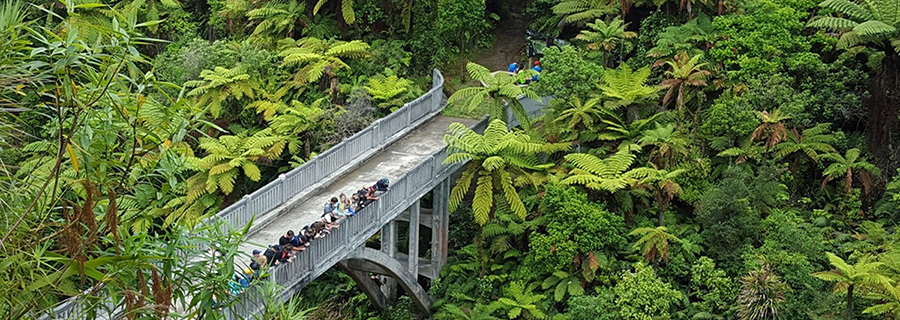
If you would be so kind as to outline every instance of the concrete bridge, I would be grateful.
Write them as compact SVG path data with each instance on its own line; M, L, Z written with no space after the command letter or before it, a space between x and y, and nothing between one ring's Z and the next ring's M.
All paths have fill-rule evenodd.
M325 201L342 193L349 195L364 186L372 185L378 178L389 177L392 189L356 215L342 219L339 227L321 239L312 240L309 248L297 254L293 262L270 268L270 280L285 288L280 294L281 301L289 299L326 271L336 266L351 276L377 307L385 308L394 301L400 287L410 296L421 314L430 315L431 300L419 282L419 276L434 280L447 259L448 223L448 202L453 175L465 164L443 165L448 153L443 138L452 122L461 122L481 133L488 122L440 116L444 105L443 76L434 69L432 88L425 94L299 167L294 169L221 211L213 219L221 219L236 227L243 226L253 220L246 243L240 248L245 253L274 244L290 229L297 231L320 218ZM253 290L246 290L233 308L222 310L226 319L249 319L263 311L262 297ZM53 318L82 319L80 308L70 301L57 307ZM398 230L401 223L408 224L408 254L398 253ZM430 256L424 258L419 251L422 227L431 229ZM543 105L531 99L521 99L530 116L538 116ZM381 231L380 250L366 247L366 240ZM370 279L370 272L386 276L386 283L380 286ZM426 194L431 194L430 203L422 203ZM511 120L510 126L517 126L517 121ZM242 268L246 261L237 261ZM116 318L115 313L104 318Z

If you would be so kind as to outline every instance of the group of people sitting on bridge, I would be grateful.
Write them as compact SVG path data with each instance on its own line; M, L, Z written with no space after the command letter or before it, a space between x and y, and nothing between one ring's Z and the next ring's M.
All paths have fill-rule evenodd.
M256 249L251 252L253 256L248 269L244 271L250 276L258 277L261 269L286 263L292 262L295 255L309 247L312 240L323 238L333 230L340 227L340 220L346 217L355 215L375 201L383 194L390 190L388 178L381 178L374 185L360 189L349 197L342 193L337 197L333 197L325 203L323 213L319 219L305 226L297 233L290 229L281 237L276 245L270 245L264 252Z

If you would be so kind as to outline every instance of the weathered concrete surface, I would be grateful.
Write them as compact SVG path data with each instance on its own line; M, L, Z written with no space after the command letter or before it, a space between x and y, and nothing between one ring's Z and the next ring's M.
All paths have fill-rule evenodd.
M444 135L448 133L449 125L455 122L460 122L468 126L474 125L477 120L438 116L389 146L354 170L350 171L319 192L311 196L289 211L284 213L262 228L257 230L248 236L248 241L241 247L242 251L248 253L254 249L262 250L268 245L277 244L279 237L283 236L288 229L296 231L320 218L323 212L323 205L332 197L336 197L343 193L349 196L359 189L373 184L382 177L387 177L393 181L445 146L443 139Z

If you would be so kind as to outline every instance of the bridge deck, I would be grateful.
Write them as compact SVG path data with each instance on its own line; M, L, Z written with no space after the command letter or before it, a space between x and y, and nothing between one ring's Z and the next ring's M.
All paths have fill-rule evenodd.
M262 250L268 245L277 244L279 239L289 229L297 231L306 225L320 218L323 212L323 205L332 197L337 197L341 192L349 196L364 186L369 186L382 177L387 177L393 181L444 147L443 136L448 133L450 123L459 122L471 127L477 120L441 116L437 116L392 144L357 167L349 171L326 187L319 190L305 199L291 210L269 220L268 224L252 232L248 237L248 241L242 245L241 250L248 253L255 248Z

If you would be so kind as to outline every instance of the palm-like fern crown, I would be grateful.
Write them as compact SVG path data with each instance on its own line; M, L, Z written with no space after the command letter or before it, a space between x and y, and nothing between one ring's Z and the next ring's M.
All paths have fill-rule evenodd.
M641 251L645 258L651 262L662 260L668 262L669 256L669 244L680 242L679 238L669 233L666 227L662 226L654 228L638 228L629 233L630 236L642 236L635 243L632 248L637 251Z
M588 23L587 25L590 30L583 30L574 38L588 43L587 48L590 50L597 50L601 49L606 51L610 51L615 48L618 43L622 40L637 37L637 33L625 30L628 24L623 22L619 17L608 24L604 21L598 18L594 23Z
M494 161L503 161L520 168L539 169L537 165L537 159L534 155L541 152L553 152L567 149L569 144L549 144L530 141L531 137L521 132L508 130L506 124L500 120L493 120L488 125L482 136L460 123L454 123L450 125L450 133L444 137L451 155L445 160L445 163L455 163L470 160L491 160L484 165L489 171L498 166Z
M499 191L510 210L524 220L527 212L513 184L513 173L527 175L526 169L538 170L548 168L550 164L540 165L535 154L539 152L553 152L567 149L569 145L564 143L550 144L532 142L529 136L517 131L509 131L503 121L495 119L489 123L482 136L460 123L450 124L450 133L444 137L450 153L443 163L449 164L470 161L456 185L451 191L449 204L450 212L454 211L468 193L473 180L477 180L472 207L475 221L482 225L488 221L494 204L494 193Z
M606 0L563 0L552 8L554 14L562 16L560 24L582 23L601 18L608 14L618 11L612 4L618 3Z
M532 70L524 70L513 76L505 72L497 72L493 74L486 68L475 63L468 63L466 67L472 79L480 82L484 86L466 88L456 91L448 100L448 105L462 104L465 109L472 110L486 102L491 102L490 115L492 119L502 119L504 112L504 101L525 129L530 129L531 121L518 100L518 96L525 96L537 100L541 98L529 87L521 87L517 85L532 77L536 72Z
M245 72L240 65L231 69L220 67L215 67L214 70L203 70L200 75L201 80L197 80L185 82L185 87L196 87L187 93L188 97L199 96L198 104L207 108L215 118L219 117L221 108L221 104L229 98L233 98L239 100L245 97L254 98L256 95L257 85L250 80L250 76Z
M303 66L296 74L298 84L303 84L319 80L329 67L332 71L351 68L341 59L350 58L361 58L370 56L368 43L357 40L348 42L336 40L324 40L311 37L307 37L290 44L278 54L283 57L282 67L290 67Z
M353 24L355 21L355 12L353 6L354 4L354 0L341 0L341 11L342 17L347 24ZM321 8L328 0L318 0L313 10L313 14L316 15Z
M600 104L601 100L598 98L593 98L583 103L580 98L574 97L567 104L568 108L562 111L558 117L554 119L554 121L567 127L564 131L590 128L596 119L600 119L602 115Z
M639 140L640 146L652 146L656 147L656 151L661 157L665 157L671 160L674 158L676 154L686 154L688 142L676 133L676 128L674 124L668 124L664 126L657 123L654 129L644 131L642 136Z
M900 3L894 0L862 0L860 4L846 0L825 0L818 5L832 10L841 15L840 17L826 16L814 17L807 26L842 31L838 44L845 49L859 44L873 44L877 45L888 44L893 45L895 53L900 53L900 35L897 34L900 27Z
M605 159L601 159L593 155L580 153L574 153L566 155L565 159L576 167L571 170L568 177L564 179L561 183L566 185L579 184L591 189L613 192L626 188L633 180L622 175L630 168L637 156L632 152L638 150L638 146L628 143L623 143L619 150L611 156Z
M271 2L266 4L262 7L248 11L245 15L252 21L259 21L251 36L260 37L284 37L294 33L295 26L298 22L305 27L308 24L304 21L305 3L294 0L286 2Z
M188 159L195 169L206 175L206 193L213 193L218 188L228 195L233 191L238 169L243 169L244 174L253 181L261 180L261 172L254 162L264 159L275 159L283 152L285 141L283 137L272 135L268 128L249 136L240 135L236 136L230 135L222 136L217 139L211 138L201 138L199 146L207 152L206 156L200 159L194 158ZM201 194L189 195L189 198L196 198Z
M664 73L670 78L679 80L688 85L695 86L706 86L706 79L711 73L703 68L707 67L707 63L698 63L703 56L702 53L691 57L685 52L680 52L672 60L664 62L671 68Z
M381 101L389 100L408 91L413 83L409 80L404 78L400 78L395 75L392 75L388 77L373 77L369 79L369 84L364 87L372 97L374 100Z
M826 255L830 263L836 269L813 273L813 276L825 281L836 282L834 290L837 292L844 291L851 285L863 287L886 286L890 286L894 281L888 277L880 269L885 265L882 262L870 261L870 259L864 259L858 262L854 266L849 264L841 258L827 251Z
M787 140L780 143L774 146L775 156L782 158L787 156L796 152L802 152L814 161L818 161L819 153L831 153L835 152L833 145L837 140L834 135L827 133L831 123L821 123L811 128L805 129L799 134L796 129L790 131Z
M656 87L646 85L647 80L651 74L650 68L644 67L637 70L633 70L627 64L623 63L616 69L608 69L603 72L602 83L599 88L604 96L629 102L636 102L655 97L658 90Z
M678 52L685 51L692 55L703 53L703 47L715 42L718 35L710 17L703 15L682 25L667 27L664 32L659 34L655 44L655 47L648 51L648 57L670 57Z

